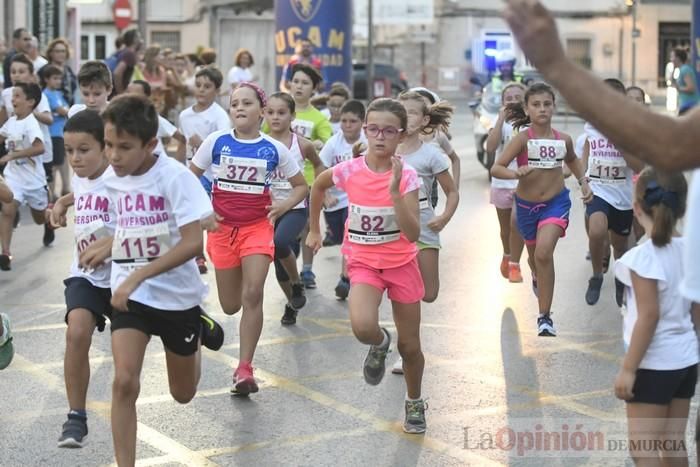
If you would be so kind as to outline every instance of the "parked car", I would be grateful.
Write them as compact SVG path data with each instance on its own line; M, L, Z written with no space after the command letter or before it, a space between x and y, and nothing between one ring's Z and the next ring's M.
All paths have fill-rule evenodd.
M405 74L390 64L374 63L374 74L375 80L387 78L389 80L391 88L391 95L396 95L401 92L408 89L408 85ZM353 97L357 99L367 99L367 63L363 62L353 63Z

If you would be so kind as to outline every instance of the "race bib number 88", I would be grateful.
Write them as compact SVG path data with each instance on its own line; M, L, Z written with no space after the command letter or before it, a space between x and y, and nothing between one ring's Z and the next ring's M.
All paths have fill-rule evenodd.
M399 240L400 236L400 230L396 222L395 212L393 207L366 207L352 204L350 207L350 215L348 231L348 238L350 242L369 245L374 244L382 244L394 241Z
M541 169L552 169L561 167L563 159L566 155L566 143L562 140L538 139L532 139L528 141L528 166Z

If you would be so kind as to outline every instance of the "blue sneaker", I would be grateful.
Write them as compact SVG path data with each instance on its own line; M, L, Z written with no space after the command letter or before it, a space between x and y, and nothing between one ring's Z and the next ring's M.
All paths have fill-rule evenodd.
M305 288L310 289L315 289L317 286L315 279L316 277L314 273L310 270L306 271L301 271L300 276L301 280Z

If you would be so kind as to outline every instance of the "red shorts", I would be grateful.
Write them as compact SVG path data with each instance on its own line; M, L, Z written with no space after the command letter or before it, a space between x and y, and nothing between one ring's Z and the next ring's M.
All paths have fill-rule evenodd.
M395 268L381 269L377 269L359 262L350 260L348 262L348 273L351 284L366 284L374 287L382 291L387 291L387 295L390 300L405 304L410 304L418 302L422 300L425 294L424 285L421 274L419 269L417 257L414 257L411 261L401 266Z
M255 224L237 227L220 224L218 231L209 233L207 237L207 252L216 269L227 269L239 267L243 257L260 254L269 256L271 261L274 256L274 229L271 223L266 219Z

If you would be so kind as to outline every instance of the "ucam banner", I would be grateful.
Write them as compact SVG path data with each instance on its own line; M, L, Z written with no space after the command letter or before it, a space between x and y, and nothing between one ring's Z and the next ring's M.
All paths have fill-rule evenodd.
M353 0L276 0L275 5L276 26L275 43L277 81L279 81L284 67L294 55L297 44L303 39L308 39L313 46L313 56L321 60L326 87L334 82L339 81L351 86L352 74L352 34Z

